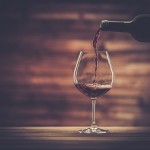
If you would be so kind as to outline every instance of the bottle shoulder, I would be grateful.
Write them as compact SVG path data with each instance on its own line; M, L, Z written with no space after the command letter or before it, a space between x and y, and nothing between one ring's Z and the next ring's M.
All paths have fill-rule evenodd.
M134 19L130 22L138 24L141 23L141 24L146 23L150 23L150 14L145 14L143 15L139 15L134 18Z
M130 32L132 35L137 41L148 42L150 41L150 15L142 15L135 17L132 22L131 25Z

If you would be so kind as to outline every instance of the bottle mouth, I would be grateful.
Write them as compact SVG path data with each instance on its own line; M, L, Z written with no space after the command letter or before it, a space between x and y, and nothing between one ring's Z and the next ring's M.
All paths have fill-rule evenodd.
M102 20L100 26L101 30L106 30L108 26L109 22L108 20Z

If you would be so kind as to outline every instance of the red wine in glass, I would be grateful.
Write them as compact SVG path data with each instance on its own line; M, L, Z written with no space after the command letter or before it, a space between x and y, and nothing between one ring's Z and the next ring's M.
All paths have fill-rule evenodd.
M99 97L104 94L108 92L112 87L111 85L102 85L94 83L92 84L85 84L79 83L74 85L76 86L76 87L80 92L89 97L95 98Z

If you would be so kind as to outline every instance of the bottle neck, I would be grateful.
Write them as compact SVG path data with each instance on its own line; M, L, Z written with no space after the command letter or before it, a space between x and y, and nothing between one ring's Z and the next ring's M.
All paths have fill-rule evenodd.
M102 31L108 31L123 32L130 32L130 30L131 22L119 21L110 21L104 20L102 21L100 26Z

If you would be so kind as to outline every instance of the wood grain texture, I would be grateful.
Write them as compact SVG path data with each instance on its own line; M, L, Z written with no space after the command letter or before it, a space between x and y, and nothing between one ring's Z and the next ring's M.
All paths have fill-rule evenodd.
M124 150L126 149L133 150L141 150L143 149L148 150L150 147L150 128L148 127L103 127L104 129L108 129L112 132L109 134L90 134L92 135L86 134L81 134L77 131L86 127L71 127L67 126L69 127L11 127L7 128L1 127L0 130L0 148L5 150L6 149L26 149L30 150L35 149L43 150L48 149L61 150L59 149L74 150L79 149L97 150L101 150L105 149L106 150L110 149L112 150L116 149L119 150L120 148Z

